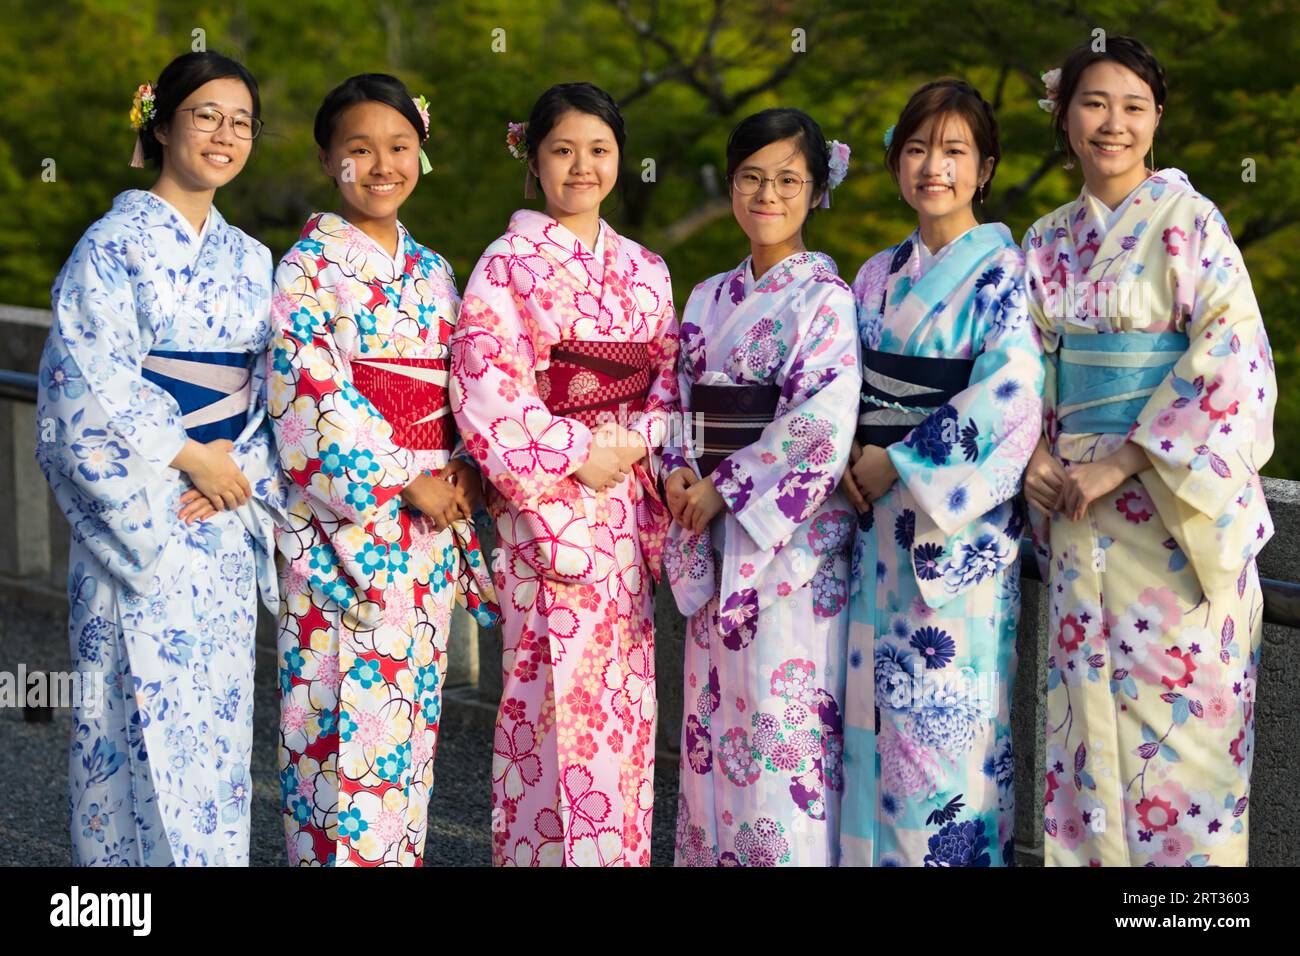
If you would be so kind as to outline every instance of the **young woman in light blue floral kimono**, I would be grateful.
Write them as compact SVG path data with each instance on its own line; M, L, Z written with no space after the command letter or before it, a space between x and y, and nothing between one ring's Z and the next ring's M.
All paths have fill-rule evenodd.
M242 169L261 125L256 81L242 65L214 53L189 53L170 63L153 87L140 87L131 119L139 134L135 166L145 157L162 170L151 190L127 189L83 236L53 285L53 323L41 364L36 457L71 527L69 635L72 661L84 684L104 688L74 706L69 776L73 859L79 865L247 865L249 855L254 643L258 594L272 610L277 603L272 534L284 497L262 410L263 352L269 339L270 251L226 221L212 204L214 193Z
M1019 554L1024 515L1017 502L1022 473L1037 438L1044 370L1038 335L1024 307L1022 254L1004 224L977 224L971 202L984 199L1000 157L993 111L971 85L942 79L916 91L887 140L887 159L903 199L917 211L919 228L903 242L870 258L854 281L864 366L859 434L842 487L861 513L855 550L846 696L845 779L841 841L843 865L996 866L1013 863L1010 706L1019 600Z

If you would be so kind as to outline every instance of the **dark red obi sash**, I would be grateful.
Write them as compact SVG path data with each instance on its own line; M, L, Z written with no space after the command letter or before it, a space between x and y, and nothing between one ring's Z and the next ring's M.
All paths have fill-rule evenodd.
M707 477L730 455L759 441L764 430L774 419L781 395L780 386L755 384L719 386L696 384L691 387L690 401L695 430L691 437L696 455L696 463L701 477Z
M368 399L393 428L395 443L412 451L452 450L455 443L455 431L448 401L448 361L444 359L420 358L365 358L352 360L352 383L359 393Z
M536 372L536 384L539 395L554 415L574 418L590 427L596 427L603 420L614 420L626 425L626 418L620 419L620 408L624 408L623 416L629 416L643 411L653 374L650 364L648 343L596 340L572 340L559 342L550 351L550 368Z

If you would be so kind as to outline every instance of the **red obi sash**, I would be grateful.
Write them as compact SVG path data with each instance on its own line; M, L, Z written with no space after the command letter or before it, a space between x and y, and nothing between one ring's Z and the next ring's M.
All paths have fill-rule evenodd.
M384 417L394 430L394 443L413 451L452 450L455 442L455 431L448 401L448 361L444 359L422 358L363 358L352 360L352 384Z
M643 410L652 379L648 343L599 340L571 340L558 343L550 351L550 368L536 372L536 383L539 395L554 415L574 418L591 428L606 420L618 420L620 407L625 408L625 415L630 416Z

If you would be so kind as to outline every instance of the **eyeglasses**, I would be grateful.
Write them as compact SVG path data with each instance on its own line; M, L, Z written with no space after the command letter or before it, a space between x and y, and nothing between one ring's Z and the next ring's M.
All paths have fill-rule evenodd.
M777 195L783 199L795 199L800 193L804 185L813 180L803 180L792 174L782 174L774 178L763 177L754 172L746 171L732 177L732 186L738 194L748 196L758 193L765 182L772 182Z
M176 112L190 112L192 116L192 124L195 129L204 132L217 132L228 117L220 111L209 107L195 107L180 110ZM263 123L260 119L244 114L237 114L229 117L233 131L238 138L249 140L256 139L263 127Z

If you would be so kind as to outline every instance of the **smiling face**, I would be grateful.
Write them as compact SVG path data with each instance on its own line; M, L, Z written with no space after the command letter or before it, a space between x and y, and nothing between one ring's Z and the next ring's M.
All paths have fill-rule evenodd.
M731 194L734 217L754 246L780 246L798 241L804 224L815 201L820 201L820 194L814 191L811 174L798 138L792 137L770 143L747 157L734 171L731 178ZM760 179L757 190L746 196L742 191L747 180L751 187ZM777 190L793 191L797 183L800 191L792 198L784 198Z
M539 179L549 214L556 219L579 216L597 211L618 180L619 150L613 130L598 116L576 110L569 110L558 119L538 147L535 159L530 161L530 168Z
M937 219L967 211L980 186L988 180L995 162L991 156L981 161L969 123L960 114L930 116L903 145L899 159L898 179L901 197L921 216Z
M329 150L321 153L322 166L338 185L345 218L354 222L395 218L399 209L418 182L420 141L415 128L399 111L385 104L373 101L365 101L349 107L338 116Z
M1067 136L1071 149L1080 161L1086 180L1095 186L1108 182L1140 181L1145 175L1145 158L1151 147L1160 117L1160 109L1156 106L1151 88L1133 71L1113 61L1100 61L1089 66L1082 74L1067 109L1066 124Z
M209 81L196 89L181 103L169 123L155 129L155 138L164 146L163 172L189 190L214 190L230 182L243 168L251 152L253 140L237 137L231 127L231 116L238 123L251 123L253 105L250 91L240 79L229 77ZM193 120L196 108L202 114L210 110L220 111L226 117L217 131L205 132L196 128Z

